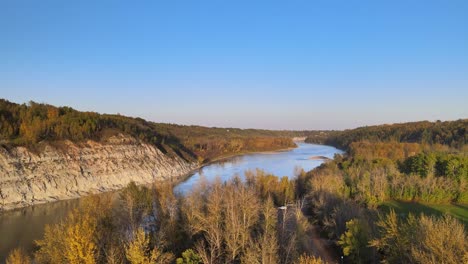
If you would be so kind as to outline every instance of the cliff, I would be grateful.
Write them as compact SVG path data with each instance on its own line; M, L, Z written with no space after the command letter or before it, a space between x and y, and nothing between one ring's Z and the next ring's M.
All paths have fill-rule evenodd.
M0 148L0 211L53 201L80 197L80 196L120 189L132 181L138 184L145 184L160 180L176 180L199 166L194 162L188 162L175 154L169 153L164 154L152 144L148 144L130 137L121 134L110 137L102 143L90 140L80 143L76 143L66 140L57 145L45 144L38 152L20 146L10 149Z

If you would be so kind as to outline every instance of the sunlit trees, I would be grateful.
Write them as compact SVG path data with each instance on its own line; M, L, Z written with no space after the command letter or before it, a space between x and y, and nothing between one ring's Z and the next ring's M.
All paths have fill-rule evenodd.
M207 190L206 196L200 196L200 194L191 196L189 203L184 209L188 221L188 225L192 235L198 234L202 234L204 239L197 242L197 252L202 258L205 263L215 263L219 261L222 256L223 236L223 190L220 182L216 182L211 187L211 189Z
M97 247L95 239L96 239L95 234L97 226L96 219L93 219L90 215L84 214L85 215L72 214L72 218L77 218L75 219L70 219L74 224L69 225L65 230L65 257L69 263L74 264L84 263L85 264L90 264L97 263Z
M255 189L260 195L262 199L267 199L267 197L272 197L276 205L280 206L288 204L293 202L295 198L295 183L286 177L280 178L276 176L257 169L256 171L246 171L245 173L247 184Z
M88 264L97 263L98 253L96 242L96 232L97 224L96 219L87 214L82 214L78 211L72 211L64 222L51 226L47 226L45 230L45 234L43 239L36 242L39 248L39 249L36 253L36 260L40 263L84 263Z
M256 243L260 248L259 253L260 259L259 263L263 264L272 263L278 263L278 254L277 227L277 210L274 206L272 199L268 198L264 203L262 207L261 222L262 234Z
M32 263L31 259L22 248L17 248L10 252L6 259L6 264L30 264Z
M114 238L108 235L115 230L112 223L112 199L110 193L98 196L91 196L84 198L80 203L79 207L71 211L63 221L53 225L46 226L44 238L35 242L39 248L35 255L36 262L41 263L99 263L108 260L117 259L118 252L116 243L111 243L118 239L118 234L113 234Z
M411 215L406 219L399 219L393 211L382 217L377 223L380 230L378 237L370 243L379 249L383 254L385 263L465 263L468 252L468 238L462 224L451 217L447 216L441 218L437 218L423 215L416 217Z
M308 256L304 254L305 255L301 255L298 261L298 264L325 264L325 263L321 258L313 256Z
M234 261L239 258L242 251L246 246L249 241L251 232L254 226L258 221L258 211L260 207L260 203L253 189L246 188L240 181L235 181L224 188L224 193L223 197L224 207L223 209L225 218L224 227L224 239L229 261Z
M278 220L278 210L275 206L271 196L274 192L267 191L263 194L258 191L260 187L254 182L243 183L240 179L236 178L223 184L218 181L208 185L202 184L194 189L184 200L183 210L191 235L194 239L196 253L201 257L203 263L258 263L262 264L271 263L292 263L298 256L302 249L302 243L309 227L308 221L302 214L302 205L291 204L287 206L288 209L280 213L282 220ZM281 181L277 178L274 183L281 186ZM276 189L271 184L266 189ZM271 179L269 176L263 179ZM262 195L268 195L264 199Z
M142 264L159 263L163 264L167 263L171 263L173 258L172 254L162 252L155 247L151 249L149 237L145 233L144 228L138 228L132 235L132 237L125 250L127 259L131 264Z
M350 145L354 142L367 141L372 143L385 142L404 142L425 144L432 145L442 144L450 147L460 149L467 144L466 129L468 126L468 119L461 119L456 121L436 122L431 122L425 121L387 125L369 126L332 133L324 140L322 140L325 144L332 145L348 150ZM309 140L313 142L314 138L310 136Z
M369 250L368 246L369 238L369 230L368 232L365 222L364 224L361 220L355 219L346 222L346 229L345 233L340 236L338 243L342 248L344 256L349 256L353 263L365 263L367 258L369 257Z
M39 249L35 253L35 260L39 263L45 263L43 264L52 263L66 263L67 261L65 254L65 238L63 235L66 229L66 225L63 223L59 223L54 225L46 225L43 239L36 241L36 243ZM56 235L60 233L62 235Z
M416 263L446 263L450 264L461 263L465 260L468 254L468 238L462 224L452 217L446 216L442 218L437 218L421 215L418 219L415 229L415 237L409 238L411 241L411 254Z

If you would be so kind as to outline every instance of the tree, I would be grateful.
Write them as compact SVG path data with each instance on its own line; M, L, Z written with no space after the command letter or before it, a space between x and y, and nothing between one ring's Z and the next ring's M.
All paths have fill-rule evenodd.
M152 212L152 196L150 191L147 187L141 186L137 186L135 182L130 182L120 193L120 199L123 204L123 208L127 218L127 222L128 228L132 231L137 229L140 225L144 217Z
M301 255L298 261L298 264L325 264L325 262L319 257L312 256L308 256L304 254L305 255Z
M97 246L95 242L95 235L97 228L97 224L96 220L89 215L84 213L84 215L76 213L76 215L72 214L72 218L77 217L76 223L71 225L66 229L65 238L65 255L68 263L75 264L92 264L97 263Z
M365 263L367 259L368 243L368 232L363 224L360 220L356 219L352 219L346 223L347 231L343 234L342 234L338 243L342 247L344 256L348 256L356 263Z
M412 238L411 249L411 254L416 263L430 263L428 264L445 263L450 264L463 263L464 259L468 256L468 238L465 232L463 224L462 224L455 219L449 216L438 218L422 215L418 219L418 224L415 231L416 236Z
M54 225L46 225L43 239L35 241L36 245L40 248L35 252L35 260L39 263L66 263L67 261L65 254L65 238L64 234L66 229L66 225L62 222Z
M35 241L39 248L36 254L36 261L39 263L66 263L93 264L98 262L98 253L96 241L97 220L88 213L77 210L74 210L67 215L66 221L50 226L46 226L43 240Z
M404 220L399 220L393 210L378 221L379 235L376 239L372 240L370 244L377 247L381 252L386 263L427 263L431 264L440 263L466 263L466 258L468 255L468 239L463 225L455 219L449 216L438 218L423 215L416 217L411 214Z
M411 262L410 249L410 245L411 241L409 239L415 231L413 226L406 223L402 223L398 218L394 210L391 210L388 214L381 216L377 223L377 227L379 228L379 236L371 241L370 244L378 249L384 256L384 260L389 263L407 263ZM408 222L414 222L412 214Z
M201 258L194 250L190 249L186 250L182 253L182 258L178 258L176 261L176 264L198 264L202 262Z
M138 228L136 232L133 234L133 238L128 244L126 248L126 256L128 260L131 264L142 264L159 263L163 264L165 263L169 263L173 260L172 254L162 252L155 247L151 251L149 237L147 236L142 228Z
M230 262L236 260L246 246L250 238L250 234L251 230L258 220L259 201L253 189L247 188L239 181L235 179L224 188L224 194L223 198L225 207L223 209L225 217L224 242L225 240L226 250L229 255Z
M26 254L22 248L16 248L9 254L6 260L6 264L31 264L32 262L30 257Z
M203 239L196 244L196 250L203 260L204 263L215 263L219 262L222 255L224 218L223 209L223 201L224 191L221 183L218 179L215 183L211 184L207 190L205 186L201 186L190 194L184 200L184 214L187 221L189 233L193 236L198 235L202 235Z
M261 248L261 262L259 262L263 264L272 263L278 263L278 252L277 229L277 210L274 206L273 201L269 196L265 203L264 201L262 212L262 225L263 233L260 239L259 244Z

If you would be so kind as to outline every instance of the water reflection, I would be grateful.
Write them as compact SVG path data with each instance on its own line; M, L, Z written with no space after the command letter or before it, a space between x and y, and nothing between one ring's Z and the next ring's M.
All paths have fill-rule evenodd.
M23 247L27 252L31 252L34 248L34 240L42 238L44 230L46 224L55 224L65 217L70 210L78 206L79 199L75 199L73 200L69 200L56 202L24 208L6 212L0 215L0 261L6 258L9 251L17 247Z
M301 168L307 171L311 170L324 162L324 159L311 159L311 157L320 156L332 159L335 154L343 153L334 147L319 145L302 143L298 143L298 148L289 151L279 152L265 153L249 154L231 158L211 164L202 168L187 180L176 187L175 191L182 193L189 191L202 178L209 181L218 177L222 180L225 181L231 178L235 175L239 175L243 179L245 171L260 169L278 176L294 177Z

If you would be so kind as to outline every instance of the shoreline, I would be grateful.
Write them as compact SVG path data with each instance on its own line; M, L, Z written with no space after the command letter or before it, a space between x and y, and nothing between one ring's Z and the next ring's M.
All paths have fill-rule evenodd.
M209 162L201 164L201 165L187 173L177 177L183 178L183 180L177 180L173 187L175 188L177 185L182 183L186 181L199 170L205 167L213 164L217 162L228 160L228 159L236 157L245 155L258 154L273 154L271 155L277 154L281 152L285 152L290 151L297 148L297 144L296 147L285 148L276 150L264 151L242 152L240 153L230 154L210 160Z
M296 147L285 148L276 150L244 152L225 155L225 156L218 157L206 163L201 164L187 172L179 175L170 176L165 179L153 181L149 183L138 184L138 186L150 186L158 182L168 182L172 183L174 188L178 185L188 180L191 176L204 167L220 161L226 160L234 157L252 154L274 154L289 151L293 149L297 148L297 144ZM98 190L95 192L91 190L85 194L75 197L71 197L63 199L59 199L50 201L44 200L38 200L31 204L24 206L13 207L5 209L0 210L0 215L4 213L17 211L30 209L36 206L40 206L48 204L52 204L60 202L77 200L88 196L97 195L108 193L114 193L118 192L126 186L116 189L102 190Z

